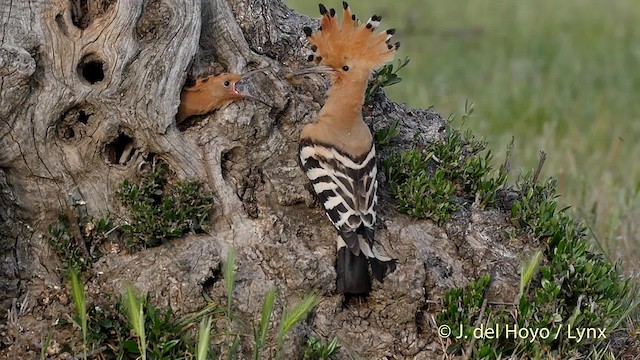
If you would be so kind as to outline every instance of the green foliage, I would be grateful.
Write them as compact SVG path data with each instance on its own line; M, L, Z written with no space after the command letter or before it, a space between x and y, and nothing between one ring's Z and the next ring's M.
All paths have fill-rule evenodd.
M144 358L158 360L193 358L204 359L209 357L211 329L205 326L210 323L205 320L213 314L219 314L223 313L216 304L210 304L196 313L187 315L181 318L176 318L171 309L161 309L151 304L150 299L150 294L143 296L137 295L135 288L129 287L126 291L125 296L118 299L115 304L107 308L97 307L91 308L89 312L89 336L94 347L106 346L108 350L104 351L108 358L129 359ZM200 321L200 331L196 334L195 329Z
M147 176L138 183L132 183L125 179L115 196L128 208L132 220L130 224L124 225L120 228L127 234L130 246L136 246L151 247L159 245L171 238L180 237L189 232L197 233L203 231L209 220L214 195L204 189L201 183L194 181L179 181L175 184L169 181L166 165L161 163Z
M482 208L495 203L496 192L507 180L506 170L502 167L496 177L491 177L492 169L492 156L490 150L481 156L486 147L486 141L474 138L469 131L462 132L448 125L446 129L444 142L430 144L425 147L415 146L408 150L390 155L384 162L386 175L397 202L397 210L417 218L430 218L440 224L449 219L452 212L460 208L465 201L477 201ZM466 103L464 117L468 117L473 111L472 105Z
M228 341L227 355L229 359L235 358L238 348L240 339L238 334L233 333L232 329L233 317L232 308L233 294L233 290L235 282L236 271L235 267L236 253L234 248L230 248L227 253L227 258L224 263L222 271L223 271L225 293L227 297L226 314L228 327L227 329L230 337L230 341Z
M528 175L517 184L523 196L513 204L511 215L515 227L526 236L532 236L544 241L543 250L535 254L522 268L520 292L514 307L517 311L505 307L493 308L489 306L481 323L486 328L502 327L503 332L506 324L518 329L549 329L550 336L545 338L539 337L533 341L531 337L506 337L504 332L496 337L477 339L472 349L478 358L502 358L507 357L526 358L545 357L554 354L569 354L584 356L588 354L605 354L608 336L622 329L622 323L638 306L638 294L629 279L625 279L618 268L590 249L585 227L557 208L556 182L551 179L539 185ZM445 294L442 311L438 317L439 325L451 325L453 342L447 351L451 354L460 354L474 336L475 322L484 297L483 289L488 283L484 276L465 289L452 289ZM603 329L606 338L592 336L579 341L575 339L577 329ZM459 335L460 323L466 337L455 339Z
M89 218L87 219L78 219L77 224L78 233L74 234L70 220L64 215L60 215L57 222L49 225L47 235L48 243L61 260L65 270L75 269L83 271L91 267L94 262L103 255L98 248L108 238L110 231L115 227L108 216L98 219Z
M365 101L370 100L373 95L382 88L390 86L401 82L402 78L397 75L398 72L407 65L410 61L408 57L403 58L405 59L398 59L397 66L394 70L394 64L387 64L382 67L373 73L372 79L369 83L367 88L365 92Z
M338 345L338 338L334 336L331 341L327 341L323 339L319 338L315 336L311 336L307 339L307 343L304 348L304 360L326 360L330 359L340 351L340 345Z
M376 149L379 150L389 145L394 139L398 137L399 133L398 125L399 127L399 121L396 119L391 122L388 127L381 129L376 132L374 140L375 140Z
M335 337L329 342L323 339L313 336L309 337L305 346L304 355L304 360L328 360L338 352L340 348L337 341L337 337Z
M441 313L437 316L438 325L446 325L450 327L452 331L451 336L458 337L467 335L470 339L472 335L472 326L478 317L484 298L485 293L490 281L490 275L485 275L472 282L465 288L454 288L447 291L443 297L443 307ZM460 323L466 333L460 335Z
M385 170L392 190L396 198L398 211L405 213L417 218L430 218L440 224L449 219L451 213L460 207L456 200L455 195L456 188L455 184L446 178L443 170L437 169L432 176L429 171L430 165L430 157L426 157L420 149L415 148L398 154L393 154L384 161Z
M518 296L518 301L524 295L526 290L536 274L538 273L539 267L543 257L543 251L538 250L528 261L524 262L521 268L521 272L520 285Z

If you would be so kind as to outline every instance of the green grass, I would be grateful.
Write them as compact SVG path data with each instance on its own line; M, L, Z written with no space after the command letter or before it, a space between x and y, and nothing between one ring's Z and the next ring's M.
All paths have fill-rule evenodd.
M172 359L221 359L224 353L227 359L244 358L240 346L241 339L251 337L243 332L244 320L233 312L233 291L236 274L236 252L232 247L228 252L223 268L224 285L226 296L222 303L217 303L207 295L202 293L209 303L197 312L177 318L171 308L160 309L151 302L152 294L140 295L132 285L127 285L122 295L112 304L113 294L103 294L107 301L87 300L81 275L78 269L70 268L68 272L68 290L72 298L75 311L73 321L81 330L82 353L74 358L93 358L97 353L102 358L167 360ZM271 321L276 306L277 288L272 288L265 294L260 323L252 325L254 341L251 359L275 358L280 359L284 351L290 344L285 338L289 332L306 319L320 301L319 296L313 293L305 295L300 301L288 308L283 304L278 304L277 308L282 315L279 324ZM323 339L314 337L309 339L304 351L326 360L339 351L337 339L328 342ZM43 338L40 350L40 359L45 358L54 333L61 328L69 325L68 321L61 321L49 329L48 334ZM226 330L222 332L215 332L218 322L225 324ZM62 344L63 348L72 349L74 340ZM267 348L276 355L262 357ZM270 337L269 328L274 330Z
M87 360L88 341L87 343L88 335L87 315L86 306L86 298L84 290L84 285L79 274L79 270L75 269L71 269L69 273L69 281L71 289L71 293L75 307L76 313L73 318L77 325L81 328L83 344L83 359Z
M348 2L359 18L365 20L375 13L383 16L383 28L397 28L395 39L403 42L397 58L409 57L412 61L400 72L403 82L384 89L392 99L421 109L431 106L445 117L453 113L460 113L467 98L477 106L474 116L466 125L477 135L485 137L496 154L495 164L501 164L504 158L501 150L515 137L512 161L514 170L535 168L540 148L548 153L544 176L558 177L561 206L572 205L571 212L587 222L608 258L628 260L624 265L627 272L640 274L640 250L636 235L640 230L640 165L636 158L640 151L640 103L636 99L640 91L640 72L636 70L640 59L640 28L636 24L640 16L640 2L629 0L606 2L597 0L537 1L477 0L440 1L436 0L406 0L379 2L353 0ZM317 1L286 0L291 7L318 18ZM340 9L341 1L322 1L329 7Z

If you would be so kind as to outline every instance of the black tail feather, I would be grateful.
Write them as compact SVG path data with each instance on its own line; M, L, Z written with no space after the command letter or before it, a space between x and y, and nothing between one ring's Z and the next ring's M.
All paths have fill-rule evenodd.
M374 258L368 258L371 265L372 274L379 282L383 283L384 276L389 273L395 271L397 262L397 260L393 259L389 261L382 261L378 259Z
M342 247L338 250L337 263L337 289L339 293L348 294L366 294L370 292L371 288L371 282L368 271L368 260L361 251L358 256L346 247Z

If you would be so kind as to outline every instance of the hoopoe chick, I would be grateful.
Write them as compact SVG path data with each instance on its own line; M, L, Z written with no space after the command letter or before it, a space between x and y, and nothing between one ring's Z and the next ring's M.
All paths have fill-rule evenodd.
M320 3L321 27L316 33L306 26L304 30L315 54L309 58L320 65L300 71L296 75L313 72L330 74L332 83L327 95L327 99L314 122L305 126L301 134L299 148L300 163L324 207L326 214L337 230L337 288L340 293L351 294L368 294L371 289L369 266L374 277L381 282L387 273L395 270L397 261L379 253L374 246L375 207L377 202L377 173L375 149L371 132L361 116L368 80L373 70L392 59L400 43L392 45L388 43L395 30L391 29L381 33L374 33L382 18L375 15L365 24L359 26L347 3L343 2L344 12L341 24L336 18L335 9L328 10Z
M236 88L237 84L243 79L265 69L259 69L242 74L228 73L223 73L219 75L213 75L198 79L192 85L183 87L181 94L181 101L176 118L178 124L190 116L199 115L203 115L216 110L224 108L232 102L236 100L248 98L263 103L267 104L259 99L240 91Z

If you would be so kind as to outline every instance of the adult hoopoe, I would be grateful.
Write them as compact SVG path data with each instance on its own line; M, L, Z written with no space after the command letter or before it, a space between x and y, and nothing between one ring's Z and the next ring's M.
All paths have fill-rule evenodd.
M330 73L332 84L327 94L327 99L314 122L305 126L302 130L299 147L299 157L300 163L324 207L327 215L338 231L337 257L337 288L340 293L365 294L371 291L371 283L368 270L369 264L374 277L381 282L387 273L395 270L397 260L381 255L374 247L374 226L376 221L377 185L377 171L374 145L371 132L362 117L362 108L369 77L374 69L391 60L400 44L391 45L389 41L395 30L391 29L381 33L374 33L381 20L380 16L372 16L366 24L359 26L347 3L343 2L344 12L342 22L337 22L335 9L328 10L320 3L321 27L316 33L306 26L304 30L315 54L310 56L319 66L299 71L296 75L311 73Z
M225 107L233 101L246 98L267 104L261 100L236 89L237 84L242 80L264 69L257 69L243 74L227 73L223 73L219 75L212 75L202 78L196 80L194 84L185 85L181 93L181 101L176 118L177 124L191 116L198 115L202 115Z

